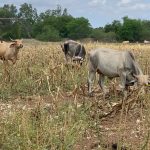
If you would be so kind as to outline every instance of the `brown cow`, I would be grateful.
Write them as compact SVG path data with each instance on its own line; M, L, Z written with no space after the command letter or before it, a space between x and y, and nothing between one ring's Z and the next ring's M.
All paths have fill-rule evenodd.
M14 64L15 64L17 59L19 58L17 58L19 50L19 49L23 47L22 40L17 40L19 39L15 40L12 40L11 38L11 42L7 42L3 41L0 42L0 59L3 61L5 69L5 72L8 74L6 67L8 66L8 61L10 61Z

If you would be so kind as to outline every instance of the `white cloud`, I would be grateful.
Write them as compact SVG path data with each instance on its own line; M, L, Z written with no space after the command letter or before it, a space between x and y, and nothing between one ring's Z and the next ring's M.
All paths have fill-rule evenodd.
M130 6L129 9L134 10L139 10L150 9L150 4L138 3L137 4Z
M106 0L91 0L88 4L91 6L104 5L106 4Z
M132 2L132 0L122 0L118 3L123 4L128 4Z
M116 4L120 7L125 7L133 5L140 3L145 3L141 1L143 0L121 0Z
M120 7L120 9L128 11L128 10L132 11L135 10L133 11L137 10L141 10L148 9L150 8L150 3L145 3L144 1L140 0L122 0L118 2L117 5L119 9Z

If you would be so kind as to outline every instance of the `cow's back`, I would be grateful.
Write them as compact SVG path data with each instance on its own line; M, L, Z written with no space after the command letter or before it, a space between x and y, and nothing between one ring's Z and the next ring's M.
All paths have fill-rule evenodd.
M4 42L0 43L0 56L3 56L6 52L7 51L9 50L9 46L10 44L3 41Z
M93 68L103 74L109 77L114 77L119 76L119 71L124 69L126 67L130 68L131 67L131 63L132 59L128 51L120 51L112 49L100 48L95 50L90 53L89 60L91 64L92 67L90 68Z
M69 40L65 42L65 45L69 46L67 47L67 51L68 53L71 57L75 56L78 56L80 52L81 48L81 44L77 42L72 40Z

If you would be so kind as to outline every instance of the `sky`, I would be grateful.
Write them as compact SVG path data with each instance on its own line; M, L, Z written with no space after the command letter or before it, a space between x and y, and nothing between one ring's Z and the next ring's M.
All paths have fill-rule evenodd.
M121 20L123 16L127 16L130 18L143 19L150 20L150 0L0 0L0 7L1 7L5 4L13 4L19 8L21 4L26 3L32 4L33 8L37 8L38 13L43 12L48 9L55 9L59 3L63 9L67 8L69 14L70 14L75 17L82 17L82 16L88 19L93 28L105 26L106 24L110 23L114 20Z

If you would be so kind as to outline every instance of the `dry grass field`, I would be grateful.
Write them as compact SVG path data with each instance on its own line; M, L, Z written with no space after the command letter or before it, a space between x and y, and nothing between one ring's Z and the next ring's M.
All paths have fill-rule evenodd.
M150 91L148 86L146 89L146 94L141 94L139 89L130 92L127 100L121 105L122 97L115 89L117 82L113 80L106 83L110 90L110 95L108 99L103 100L102 92L98 86L97 81L95 81L94 88L94 97L88 97L87 90L87 62L84 62L83 66L79 67L78 65L66 65L65 62L63 53L60 47L60 43L40 42L33 40L24 40L24 47L19 54L19 59L14 66L10 65L9 69L10 77L10 81L5 80L2 61L0 64L0 150L84 150L113 150L117 149L128 150L150 150ZM97 47L106 47L121 50L132 50L144 73L150 75L150 45L137 44L105 43L89 42L84 44L87 51Z

